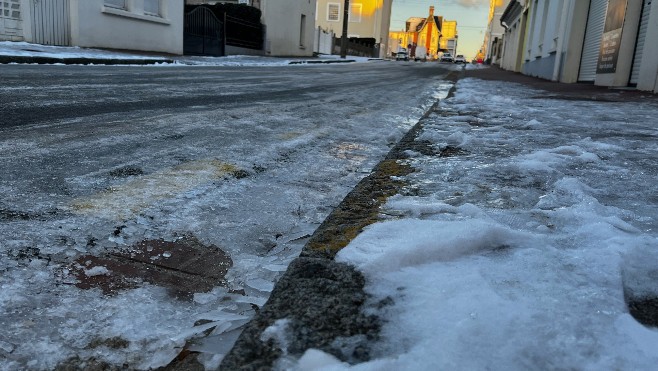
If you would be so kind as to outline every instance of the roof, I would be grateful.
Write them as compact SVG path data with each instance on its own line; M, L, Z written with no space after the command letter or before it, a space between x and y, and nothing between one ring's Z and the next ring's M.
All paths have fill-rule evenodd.
M525 2L526 1L512 0L505 9L500 19L501 23L504 22L509 25L513 23L522 13Z
M441 30L442 16L433 16L433 20L435 25L436 25L438 31L441 32ZM425 26L426 25L429 18L429 17L417 26L415 31L418 32L420 32Z

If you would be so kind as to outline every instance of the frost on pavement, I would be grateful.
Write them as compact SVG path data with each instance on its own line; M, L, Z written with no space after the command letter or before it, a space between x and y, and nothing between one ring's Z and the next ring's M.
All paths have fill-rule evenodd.
M199 358L208 368L216 367L245 324L268 299L274 283L330 211L359 182L447 88L438 73L425 80L403 79L393 92L381 73L397 73L399 65L363 63L350 66L322 66L276 67L276 81L259 84L259 95L307 89L301 99L243 101L254 87L225 69L224 83L211 85L207 94L235 94L237 103L220 107L200 105L180 112L124 112L118 117L103 113L71 120L47 120L37 124L3 129L0 141L0 236L0 329L0 369L50 370L70 359L95 360L100 366L125 365L138 370L165 366L185 348L202 354ZM45 97L39 101L24 99L15 103L22 109L47 109L86 99L88 85L62 86L44 85ZM366 77L372 84L330 95L308 87L316 84L338 85L343 80L339 72L351 69ZM100 100L111 102L139 85L105 86ZM0 92L29 97L36 87L23 82L16 86L0 86ZM198 86L175 85L159 93L182 97ZM413 69L430 71L433 66L419 64ZM181 264L180 260L197 259L193 266ZM301 68L313 70L314 74L299 74ZM104 73L123 73L118 66ZM150 69L139 67L139 74Z

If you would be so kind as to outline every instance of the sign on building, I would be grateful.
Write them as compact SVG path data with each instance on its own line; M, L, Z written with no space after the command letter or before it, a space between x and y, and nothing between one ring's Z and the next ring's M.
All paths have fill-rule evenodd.
M622 33L627 4L627 0L609 0L604 29L601 44L597 68L597 73L603 74L608 73L615 73L618 59Z

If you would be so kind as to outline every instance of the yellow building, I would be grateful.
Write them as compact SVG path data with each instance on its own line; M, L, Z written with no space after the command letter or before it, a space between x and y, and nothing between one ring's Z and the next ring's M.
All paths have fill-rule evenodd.
M443 20L441 25L441 29L440 50L444 52L449 52L456 56L457 53L457 43L458 39L457 26L457 21L451 21Z
M451 21L443 20L443 16L434 16L434 7L430 5L428 17L412 17L407 20L405 30L401 31L389 31L389 55L393 54L398 50L398 46L404 48L411 48L410 55L414 56L416 47L421 47L426 49L428 58L433 59L438 58L440 52L449 52L455 55L457 51L458 32L457 29L457 21Z
M441 30L442 17L434 16L434 7L430 5L429 15L424 22L419 25L416 32L415 44L419 47L424 47L426 51L428 59L434 59L438 58L439 48L439 43L441 36Z
M380 50L382 55L387 48L389 37L389 32L392 3L393 0L351 0L348 15L348 37L361 38L370 38L375 39L375 43L380 45ZM344 0L317 0L316 5L316 26L324 30L334 32L338 38L342 35L344 7Z

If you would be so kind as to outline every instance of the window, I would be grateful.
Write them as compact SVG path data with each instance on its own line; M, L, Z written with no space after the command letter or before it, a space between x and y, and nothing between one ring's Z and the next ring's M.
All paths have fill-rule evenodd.
M350 4L349 22L355 23L359 23L361 22L362 12L362 4L358 3L356 4Z
M126 0L104 0L104 5L115 8L124 9L126 9Z
M328 3L327 6L327 21L333 21L338 22L340 19L340 8L341 8L339 3Z
M144 13L149 15L153 15L160 16L160 0L144 0Z
M5 0L4 2L0 1L0 16L11 19L20 20L20 5L19 0ZM2 8L4 3L4 9Z
M299 43L300 47L304 47L305 45L306 25L306 15L302 14L301 16L300 27L300 38Z

